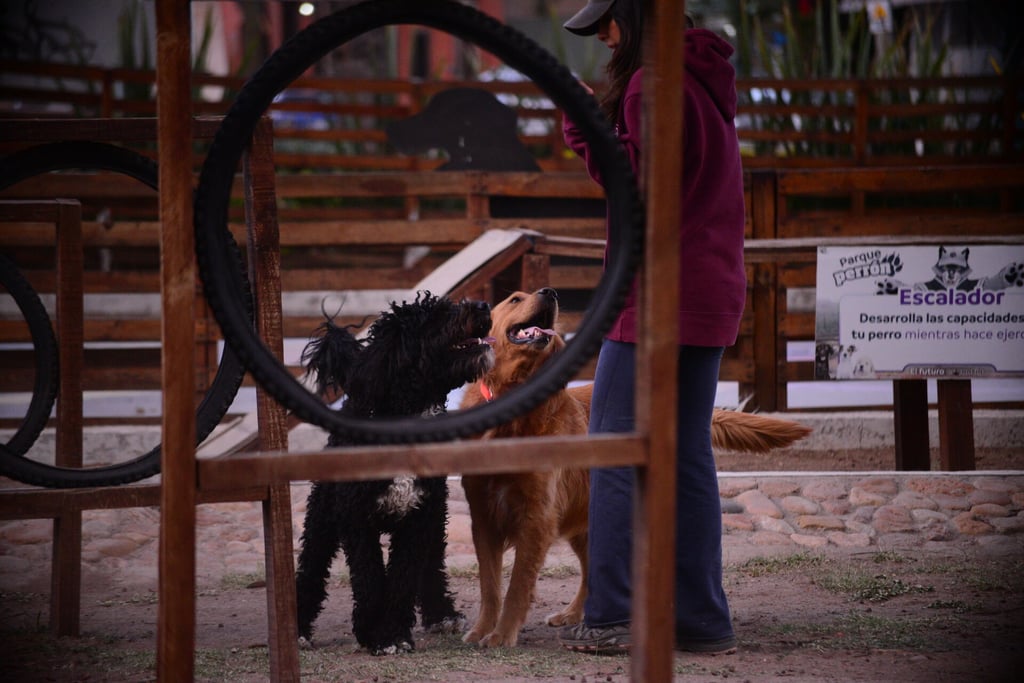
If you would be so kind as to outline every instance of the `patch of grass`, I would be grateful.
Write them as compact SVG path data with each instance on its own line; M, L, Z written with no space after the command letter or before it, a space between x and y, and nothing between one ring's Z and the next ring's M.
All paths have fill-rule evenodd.
M480 681L514 676L518 679L566 677L591 669L595 663L601 664L601 675L593 680L604 680L608 676L620 676L625 674L629 666L628 657L595 658L589 655L558 649L542 649L527 647L486 649L463 643L457 634L427 636L417 641L417 652L386 657L372 657L356 650L352 644L325 647L300 651L300 665L303 678L334 680L372 680L396 683L419 681L449 681L457 674L477 675Z
M853 570L828 572L815 579L815 583L822 588L831 592L839 594L849 594L852 600L871 602L883 602L893 598L910 593L925 593L934 591L934 587L915 584L908 584L901 579L883 574L875 575L869 575Z
M27 604L44 598L43 594L28 592L12 592L0 591L0 603L17 604Z
M111 643L110 647L95 650L94 655L96 664L104 671L111 675L111 679L118 679L125 680L131 675L137 675L144 672L156 671L156 654L154 649L135 650L116 647L116 643Z
M720 666L711 667L688 660L685 656L675 658L673 674L696 676L701 680L715 680L719 678L727 679L736 674L737 667L732 664L724 664Z
M968 611L968 606L966 602L959 600L936 600L926 606L929 609L948 609L958 613L963 613Z
M479 566L475 563L463 566L451 566L447 567L447 572L450 578L476 579L479 575Z
M822 567L829 563L828 559L821 555L804 552L791 555L775 557L758 557L752 558L734 568L749 576L755 577L771 575L785 572Z
M561 579L575 577L580 575L579 567L575 565L566 563L568 564L559 564L544 566L540 572L540 578L548 578Z
M255 647L251 648L207 649L197 649L195 655L195 675L196 679L225 681L243 674L265 674L269 669L269 650L264 647Z
M539 574L539 578L569 578L580 574L578 566L570 563L543 566ZM479 567L477 563L472 563L468 565L448 567L447 572L450 578L473 579L479 578ZM502 570L503 578L508 579L511 574L511 564L504 564Z
M222 576L220 582L220 588L223 590L233 590L246 589L266 586L266 580L264 572L251 572L249 573L228 573Z
M820 651L837 650L893 650L934 651L943 649L943 638L937 635L962 626L962 622L956 617L945 615L929 618L886 617L858 612L850 612L831 622L815 624L782 624L770 628L788 643Z
M958 582L968 589L985 592L1004 592L1019 593L1024 592L1024 560L1015 559L1011 561L1001 560L982 561L965 559L957 561L939 562L927 567L924 572L930 574L955 576Z
M873 555L872 560L874 563L879 564L888 563L899 564L916 561L905 556L894 550L878 551Z
M127 605L156 605L159 601L159 594L153 591L143 594L133 594L123 597L112 599L102 600L98 600L96 604L103 607L115 607Z
M999 562L965 563L965 568L957 575L970 589L987 592L1018 593L1024 592L1024 562L1019 560L1011 563Z
M6 680L102 680L119 681L152 680L155 667L155 651L148 647L141 649L124 647L120 641L110 637L84 635L76 638L56 637L47 632L28 635L8 632L4 634L5 640L18 655L4 660Z

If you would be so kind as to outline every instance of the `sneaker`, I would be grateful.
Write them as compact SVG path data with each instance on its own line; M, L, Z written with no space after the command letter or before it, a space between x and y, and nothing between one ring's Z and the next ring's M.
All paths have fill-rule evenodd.
M572 651L594 653L624 653L629 651L631 644L630 624L626 623L605 627L588 627L583 622L561 629L557 635L562 646Z
M714 640L698 640L682 639L677 637L676 642L676 649L686 652L711 655L713 656L733 654L737 652L737 640L734 635L723 638Z

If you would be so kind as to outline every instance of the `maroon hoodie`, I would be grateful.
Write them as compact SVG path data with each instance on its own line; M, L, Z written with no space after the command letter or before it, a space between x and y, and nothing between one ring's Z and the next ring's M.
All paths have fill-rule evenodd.
M744 203L742 169L735 123L736 105L735 72L728 60L734 49L715 34L703 29L688 29L685 38L684 117L683 145L684 161L680 188L682 217L680 263L679 344L702 346L730 346L736 341L745 300L746 280L743 259ZM615 130L638 176L641 167L643 74L642 68L633 75L624 94ZM614 341L637 342L637 291L635 282L632 293L607 337ZM600 184L600 175L583 135L570 120L563 121L565 143L585 160L589 174Z

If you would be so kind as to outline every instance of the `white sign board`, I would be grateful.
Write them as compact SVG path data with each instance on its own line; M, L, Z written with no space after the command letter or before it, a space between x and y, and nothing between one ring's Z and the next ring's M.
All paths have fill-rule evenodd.
M815 379L1024 377L1024 245L950 245L936 246L819 247L817 262Z

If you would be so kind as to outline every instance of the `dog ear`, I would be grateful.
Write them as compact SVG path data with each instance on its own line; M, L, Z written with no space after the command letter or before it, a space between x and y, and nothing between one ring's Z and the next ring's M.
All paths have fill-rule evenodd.
M301 356L301 362L307 373L316 374L316 385L317 393L322 396L327 395L329 391L343 392L349 377L349 370L353 368L362 350L362 344L350 331L348 327L340 327L331 320L326 320L318 328L314 338L307 344Z

